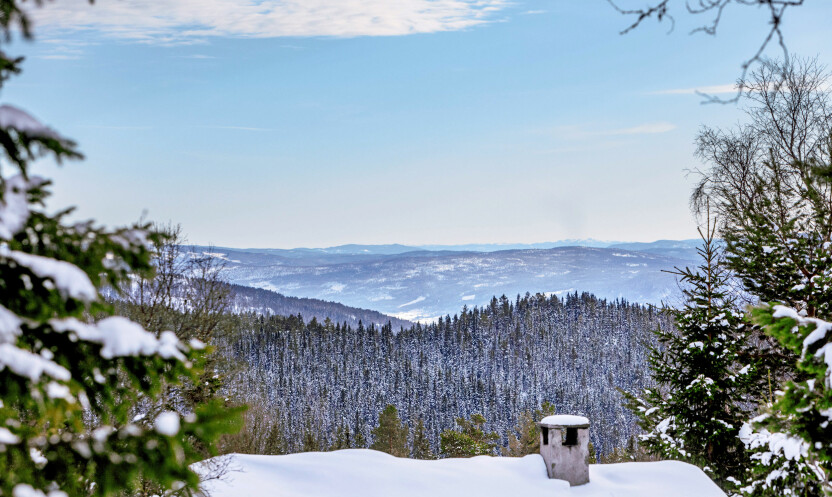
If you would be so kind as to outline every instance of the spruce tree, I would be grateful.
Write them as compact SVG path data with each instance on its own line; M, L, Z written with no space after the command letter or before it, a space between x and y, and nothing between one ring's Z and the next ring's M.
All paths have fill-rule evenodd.
M420 418L415 421L413 431L411 456L415 459L427 460L436 459L436 455L433 453L425 428L423 420Z
M106 496L136 492L141 482L150 481L164 489L196 490L199 478L188 466L202 457L201 449L209 450L214 439L228 427L231 415L218 400L204 403L191 410L170 408L152 415L145 427L132 415L139 400L158 400L164 386L198 381L204 346L198 339L183 344L172 332L159 329L147 330L126 318L113 316L113 308L100 297L101 287L118 288L133 275L151 275L149 245L159 237L145 225L109 230L89 222L68 222L69 209L52 214L45 209L50 182L32 173L32 161L46 155L58 161L82 158L75 144L19 108L4 104L0 109L0 137L4 166L0 180L0 476L0 494L7 496ZM0 29L8 40L16 27L29 38L29 23L16 0L0 0ZM12 59L0 51L0 84L19 71L22 59Z
M408 440L408 430L405 424L400 420L396 407L392 405L387 405L381 413L379 417L379 425L371 431L374 439L370 449L376 450L390 454L397 457L409 457Z
M470 421L463 418L457 418L456 422L462 431L446 430L440 434L440 452L443 457L454 458L463 458L481 455L490 455L494 453L499 435L495 432L484 432L484 426L486 419L480 414L472 414Z
M316 452L320 451L324 448L321 444L319 434L320 436L319 430L312 425L311 419L307 416L302 438L302 452Z
M722 263L710 222L705 232L700 231L704 244L698 251L702 260L697 269L677 269L686 300L683 308L672 310L677 329L659 329L656 333L659 345L650 348L649 364L656 386L644 390L641 396L625 392L628 408L635 413L645 434L641 438L643 447L662 458L677 459L699 465L720 485L728 489L743 474L750 461L738 436L739 428L748 415L748 404L759 387L758 368L755 363L742 363L740 358L744 356L748 331L729 287L730 276Z
M555 414L555 410L554 405L544 400L540 408L530 412L525 410L519 417L518 422L514 430L516 433L510 433L508 439L508 446L502 450L504 456L515 457L521 457L526 455L539 453L540 449L540 435L539 428L536 423L547 416Z
M277 422L273 422L269 429L268 434L264 442L264 449L263 454L270 455L278 455L284 454L288 453L286 441L283 436L283 431L281 426Z

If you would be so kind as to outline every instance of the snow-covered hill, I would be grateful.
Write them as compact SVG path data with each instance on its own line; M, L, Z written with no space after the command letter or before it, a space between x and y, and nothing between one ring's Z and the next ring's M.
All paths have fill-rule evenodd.
M232 311L237 312L254 312L265 315L291 316L301 314L306 322L315 317L321 324L329 317L334 323L345 324L355 328L361 323L366 326L373 325L380 327L389 323L397 330L402 327L408 328L415 323L371 310L346 306L340 303L309 298L289 297L269 290L230 284L232 295Z
M590 292L602 298L621 298L636 302L657 304L674 298L677 288L674 276L661 271L692 263L684 246L663 247L652 244L637 245L640 250L626 250L621 248L573 247L482 252L420 250L400 253L382 253L359 247L355 253L343 248L329 252L307 249L290 251L216 248L211 252L227 261L226 276L235 284L272 290L288 296L305 297L339 302L349 306L374 310L408 320L430 320L438 316L457 313L465 304L470 307L486 305L493 296L507 295L511 297L528 292L562 295L573 292ZM674 256L665 255L661 250L673 250Z
M570 488L565 481L548 479L542 457L538 455L515 458L481 456L468 459L449 459L426 461L398 458L376 451L361 449L352 449L325 453L317 452L277 456L230 455L230 471L223 481L208 481L205 485L211 497L334 497L463 497L467 496L494 497L725 497L724 493L700 470L694 466L676 461L590 465L590 483Z

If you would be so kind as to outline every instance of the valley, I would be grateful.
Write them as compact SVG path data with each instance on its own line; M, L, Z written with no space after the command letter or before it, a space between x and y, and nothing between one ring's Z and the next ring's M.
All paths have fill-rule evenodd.
M541 293L559 296L577 292L589 292L601 298L618 299L653 305L672 304L679 298L675 277L662 271L693 264L695 258L695 240L647 243L613 244L603 247L573 246L556 246L552 248L518 248L500 251L501 245L479 246L480 250L430 250L400 245L371 246L351 245L326 249L245 249L194 247L193 251L211 254L223 260L225 278L237 285L269 290L288 296L333 301L352 307L374 310L402 320L428 322L442 316L456 314L465 306L470 307L487 305L493 297Z

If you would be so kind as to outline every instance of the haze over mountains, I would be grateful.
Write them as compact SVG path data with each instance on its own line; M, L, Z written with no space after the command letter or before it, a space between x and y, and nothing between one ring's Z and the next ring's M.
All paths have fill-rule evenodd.
M695 263L698 240L665 240L649 243L602 242L594 240L567 240L540 244L439 246L371 245L346 245L328 248L268 249L249 249L193 247L227 261L226 277L234 284L271 290L289 296L314 298L377 311L406 320L428 321L440 316L456 314L465 304L469 307L486 305L493 296L507 295L512 298L525 292L561 295L574 292L590 292L602 298L657 304L675 299L678 291L675 277L662 271Z

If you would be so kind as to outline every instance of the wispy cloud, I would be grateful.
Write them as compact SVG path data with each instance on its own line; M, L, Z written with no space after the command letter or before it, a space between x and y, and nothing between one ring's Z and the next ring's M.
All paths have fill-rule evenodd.
M342 37L367 36L389 36L459 30L494 21L496 13L508 5L509 0L230 0L128 0L101 2L91 6L87 0L65 0L49 4L44 8L31 8L33 17L41 29L91 31L118 38L148 43L175 44L199 42L211 37L250 37L254 38L323 36Z
M666 122L657 122L653 123L647 123L631 127L598 132L598 134L609 136L634 135L655 134L665 133L673 130L677 127L674 124Z
M633 126L621 128L607 129L598 128L591 125L571 125L559 126L541 131L545 134L550 134L566 140L577 140L594 137L626 136L658 134L669 132L676 129L676 125L671 123L662 121L658 122L645 123Z
M525 15L535 15L544 14L548 12L549 11L543 10L528 10L522 13Z
M98 129L117 130L149 130L153 128L150 126L140 126L118 125L108 125L86 124L80 124L79 127L88 128Z
M45 49L34 56L41 59L58 60L76 60L81 58L84 54L83 48L91 44L90 43L78 40L58 39L47 39L41 40L42 45Z
M172 56L176 58L195 59L201 60L204 59L215 59L216 57L210 55L200 54L190 54L186 55L180 55Z
M200 128L213 129L235 130L248 131L255 131L259 132L268 131L278 131L277 129L271 128L252 127L244 126L217 126L205 125L203 126L199 126Z
M666 95L679 95L702 94L708 94L710 95L736 93L737 92L737 88L735 84L725 84L721 85L704 86L693 88L674 89L662 90L651 92L649 94Z
M35 56L40 59L53 60L77 60L81 58L81 54L71 54L48 53Z

